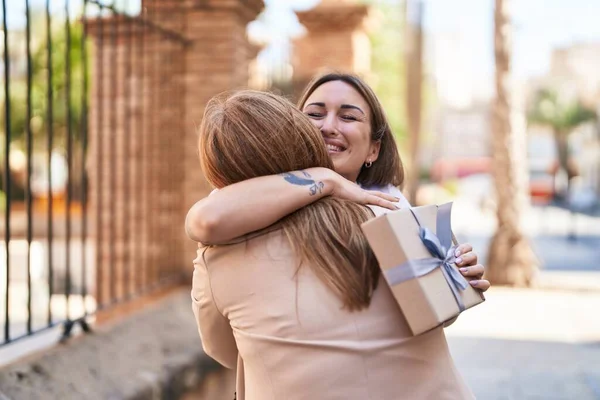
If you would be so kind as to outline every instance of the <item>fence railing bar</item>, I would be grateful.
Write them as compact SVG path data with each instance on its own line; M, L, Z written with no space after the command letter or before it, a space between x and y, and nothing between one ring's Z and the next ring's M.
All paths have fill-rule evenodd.
M9 34L7 27L7 9L6 4L7 0L2 0L3 21L4 69L4 95L5 127L5 149L4 170L5 208L5 236L4 240L5 244L6 268L5 275L6 282L5 293L4 342L11 342L10 333L10 248L9 246L11 235L10 229L11 197L11 186L10 163L11 120L10 115L11 111L10 88L10 67L9 44L8 40Z
M177 32L163 27L151 21L146 20L142 22L155 31L162 34L168 38L179 41L186 45L188 45L192 42ZM105 4L97 0L88 0L89 3L96 5L102 9L106 9L111 11L115 14L120 14L124 18L132 21L136 23L140 21L135 17L134 17L120 13L113 4Z
M44 326L38 329L33 333L37 334L60 326L67 330L76 324L79 324L85 333L91 331L89 324L87 322L87 317L96 315L98 311L103 311L111 307L106 306L100 307L96 310L91 312L86 316L84 316L67 321L63 324L62 322L56 322ZM153 284L146 287L132 295L129 300L135 300L156 292L158 290L173 287L181 282L181 277L180 273L175 275L163 278ZM17 342L28 338L32 338L32 335L27 333L13 337L10 341L3 342L4 344Z
M86 317L80 317L72 320L61 322L55 322L51 324L45 325L37 329L31 334L27 334L27 333L16 336L10 340L11 344L22 341L22 340L27 338L32 339L32 335L39 334L58 327L62 327L64 331L65 326L70 326L76 323L80 324L80 325L85 332L89 332L89 325L87 324Z
M68 332L63 334L61 341L66 337L70 336L70 330L75 324L79 324L84 332L90 332L91 329L87 321L88 317L96 315L99 311L103 311L111 307L105 306L103 307L99 307L85 316L67 321L54 322L51 324L45 325L35 330L34 334L23 334L13 337L8 341L1 343L4 345L9 343L12 344L27 339L32 339L32 335L40 333L59 327L63 327L63 330ZM176 275L161 279L160 281L137 292L129 299L131 301L136 300L162 289L173 287L181 282L181 275Z
M60 326L60 323L52 323L54 324L45 325L35 330L35 332L31 334L27 333L21 334L11 338L10 341L7 341L2 344L9 344L7 343L13 344L28 338L33 340L34 334L42 333L58 326Z
M118 23L115 17L116 13L115 8L109 8L112 12L112 17L110 35L111 57L112 62L110 67L111 79L109 99L110 103L109 134L109 179L109 197L111 200L109 204L110 215L109 220L109 270L110 279L109 286L110 300L111 305L117 297L116 292L117 271L116 264L116 201L115 197L116 189L116 165L117 139L118 135L117 128L117 110L115 102L117 91L115 77L118 66L117 60L118 56L117 45L117 33Z
M46 0L46 15L47 61L46 65L47 71L47 105L46 112L47 134L47 155L48 159L47 178L48 182L47 193L47 228L48 234L47 238L48 250L48 297L47 320L48 325L52 325L52 312L51 301L54 290L53 245L53 204L52 181L52 171L53 131L53 125L54 121L53 114L53 86L52 82L53 78L52 51L52 37L51 28L52 20L50 10L50 4L51 0Z
M81 205L82 209L81 214L82 221L81 236L81 245L82 249L81 260L81 279L84 316L88 316L87 302L86 304L87 292L87 250L86 246L87 242L87 216L87 175L86 171L87 159L87 130L88 124L87 120L88 116L88 77L87 40L87 32L86 17L88 0L83 0L82 28L81 50L82 64L82 100L81 98L82 107L81 126L80 128L82 160L81 166L82 170L81 185Z
M65 250L66 254L65 263L65 288L66 310L66 319L71 320L70 309L71 285L71 217L72 196L73 150L72 116L71 97L71 28L69 6L69 0L65 0L65 32L66 36L65 67L65 101L67 125L66 126L67 150L67 176L66 199L65 229L66 234L65 239Z
M106 6L97 0L79 0L83 5L83 29L80 40L69 0L62 2L66 16L58 35L53 30L52 1L45 0L45 27L36 31L33 1L25 0L25 18L26 76L11 74L7 7L10 8L8 0L2 0L4 53L5 141L4 180L7 200L4 215L6 266L2 279L6 278L5 303L0 309L5 313L3 345L61 325L64 339L78 322L86 330L85 318L118 303L149 294L169 282L180 282L180 274L168 272L165 261L173 258L173 249L153 246L165 235L175 235L175 227L166 226L159 211L173 213L175 204L172 199L149 195L153 189L172 191L176 184L171 178L175 170L163 170L154 160L164 152L172 153L176 147L160 133L176 129L180 122L168 123L179 116L181 99L178 95L181 84L177 75L181 66L175 62L179 47L184 48L184 40L170 40L164 33L175 27L155 7L151 8L151 20L145 7L141 18L119 11L115 5ZM11 339L15 316L9 316L15 285L11 280L10 256L11 236L12 187L10 167L11 140L24 134L26 148L25 202L27 257L27 315L26 328ZM35 200L34 148L39 144L48 157L44 160L47 202L43 211L47 224L47 278L48 302L40 309L36 308L35 251ZM57 178L52 159L54 147L64 140L66 147L65 221L56 221L53 180ZM98 222L95 227L88 223L89 206L86 167L89 127L87 118L91 110L92 124L98 128L94 139L97 176L93 184ZM11 101L11 80L26 83L25 123L22 132L13 132L15 100ZM88 228L96 229L96 309L87 305L89 271L86 245L93 237ZM55 229L57 224L65 227L65 248L57 251L65 255L64 278L55 261ZM64 313L52 308L52 298L57 290L57 282L65 289ZM81 199L81 256L74 253L78 238L74 205ZM95 63L94 74L94 97L99 103L89 108L88 62ZM45 109L39 115L35 96L37 84L44 82ZM94 59L88 59L87 46L92 26L97 34ZM46 138L37 143L35 119L44 116ZM80 294L83 305L83 317L71 310ZM91 22L88 12L91 6L100 7L100 17ZM57 38L66 46L63 54L52 54L58 50ZM38 70L38 49L41 53L44 71ZM127 160L141 161L132 168L128 168ZM82 65L81 82L77 74L81 71L75 61ZM60 59L66 66L54 68ZM38 312L45 323L37 324ZM65 81L57 90L56 80ZM18 268L25 273L23 262ZM81 98L81 109L75 104ZM81 289L75 288L81 278ZM147 0L156 6L157 0ZM81 268L80 279L76 275Z
M31 335L32 329L32 306L31 302L32 294L31 265L31 246L33 234L33 217L32 213L33 197L31 191L31 182L33 163L32 165L33 151L33 139L31 126L32 112L32 71L31 46L31 32L30 9L29 0L25 0L26 26L26 56L27 62L26 115L26 120L25 124L26 134L27 161L26 186L25 195L27 215L27 232L26 236L27 244L27 307L28 314L27 319L27 333Z

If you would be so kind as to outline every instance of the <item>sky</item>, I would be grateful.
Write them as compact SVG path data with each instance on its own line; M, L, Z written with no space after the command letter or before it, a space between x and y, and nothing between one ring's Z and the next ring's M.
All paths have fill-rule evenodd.
M600 0L512 0L515 31L515 35L513 59L515 76L524 79L542 74L548 70L552 49L574 43L589 42L600 42ZM460 54L468 58L469 76L474 76L475 80L489 80L493 73L493 0L423 0L425 7L425 26L428 34L433 38L454 37L460 40ZM317 4L320 0L264 0L270 15L267 20L269 26L253 26L255 35L272 36L299 34L301 30L293 14L293 10L309 9ZM23 23L24 7L25 0L12 0L8 2L9 25L15 26ZM141 0L117 0L117 4L126 5L133 10L139 10ZM50 0L51 9L64 10L65 0ZM31 8L43 8L46 0L30 0ZM71 10L81 8L82 0L70 0ZM401 0L378 0L383 2L400 4Z
M514 69L516 75L523 78L542 74L548 70L552 49L575 43L588 42L600 42L600 24L597 19L600 14L600 0L535 0L513 1L514 31L514 47L513 51ZM493 71L493 0L426 0L425 26L432 34L459 33L464 37L473 54L477 55L472 61L477 65L476 69L490 75Z
M523 78L543 74L548 68L552 49L574 43L585 42L600 42L600 0L513 0L514 32L514 70L516 75ZM461 36L473 56L474 70L490 76L493 71L493 0L424 0L425 10L424 22L427 32L435 36L447 34ZM280 10L305 9L315 5L319 0L266 0L267 5ZM283 19L279 27L290 26L289 21ZM387 2L400 4L399 0L387 0Z

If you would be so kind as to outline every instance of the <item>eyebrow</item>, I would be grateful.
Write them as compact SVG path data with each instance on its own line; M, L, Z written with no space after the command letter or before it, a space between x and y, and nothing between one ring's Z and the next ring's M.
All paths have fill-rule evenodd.
M364 115L365 115L364 111L359 107L354 105L346 104L342 104L340 108L345 109L355 109L359 111Z
M364 115L366 115L363 110L359 107L354 105L348 104L343 104L339 107L342 109L355 109L359 111ZM321 102L315 102L307 105L304 107L314 106L321 107L325 107L325 103Z

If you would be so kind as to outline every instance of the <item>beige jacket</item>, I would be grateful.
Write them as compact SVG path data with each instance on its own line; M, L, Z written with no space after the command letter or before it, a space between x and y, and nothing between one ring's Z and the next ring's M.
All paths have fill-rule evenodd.
M417 337L412 337L406 322L384 280L380 281L369 308L359 312L349 312L343 309L341 301L313 274L308 266L303 266L296 275L297 266L282 231L276 230L238 244L198 250L195 266L192 291L193 307L205 352L224 366L238 369L237 398L241 400L335 400L390 400L397 399L418 400L473 399L472 394L455 368L443 331L439 328Z

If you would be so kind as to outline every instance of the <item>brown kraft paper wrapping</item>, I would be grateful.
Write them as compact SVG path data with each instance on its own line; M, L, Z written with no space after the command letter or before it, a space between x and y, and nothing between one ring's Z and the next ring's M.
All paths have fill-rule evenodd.
M461 311L457 300L451 288L448 277L440 267L436 267L430 272L396 284L389 276L391 272L403 272L418 275L412 265L404 264L410 260L430 259L433 257L421 238L419 223L441 239L445 237L446 250L451 246L450 213L451 203L440 206L430 205L393 211L366 222L361 227L378 260L383 273L414 335L420 334L438 326L459 315ZM456 291L466 310L485 301L482 293L467 283L465 289ZM453 256L449 259L449 265L456 270ZM435 265L442 265L442 260L436 261ZM446 232L437 233L438 227ZM438 208L442 214L438 217ZM400 266L395 271L391 270Z

